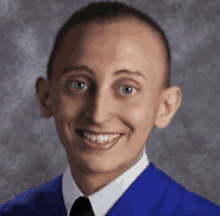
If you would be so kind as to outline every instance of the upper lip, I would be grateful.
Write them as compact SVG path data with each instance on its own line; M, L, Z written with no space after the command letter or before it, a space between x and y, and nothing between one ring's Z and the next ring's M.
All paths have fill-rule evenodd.
M125 133L113 132L96 132L89 130L80 129L76 129L76 132L81 133L84 131L88 133L95 134L110 134L108 135L115 134L123 134Z

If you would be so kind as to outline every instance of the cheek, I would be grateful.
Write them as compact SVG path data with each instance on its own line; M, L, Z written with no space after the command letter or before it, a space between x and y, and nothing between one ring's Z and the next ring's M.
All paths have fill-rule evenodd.
M139 119L140 118L144 115L143 110L139 109L137 110L135 110L134 113L134 117L135 119Z
M134 120L132 121L138 122L136 123L141 122L148 120L150 116L150 110L141 106L142 107L138 107L132 110L130 110L130 118Z
M64 113L65 111L65 116L68 118L70 118L76 114L78 109L76 108L78 108L78 104L73 102L74 101L70 101L66 102L64 106L65 106Z
M122 117L123 116L125 116L123 117L131 122L136 122L140 121L141 117L143 117L143 113L144 114L141 108L137 106L126 106L126 109L123 109L123 112L121 112Z
M134 107L130 109L126 109L126 114L127 120L129 117L129 121L132 123L133 127L141 127L143 129L150 126L153 121L154 117L154 115L153 111L150 106L139 106L134 108Z
M61 116L64 121L69 119L72 118L78 114L78 111L80 106L79 102L78 102L74 100L69 99L68 97L62 96L61 98L60 96L59 105L58 112L60 116Z

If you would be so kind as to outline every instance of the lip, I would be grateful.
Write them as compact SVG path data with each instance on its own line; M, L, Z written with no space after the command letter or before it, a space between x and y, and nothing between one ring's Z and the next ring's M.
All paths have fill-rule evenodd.
M81 138L86 145L94 149L99 150L106 150L111 148L117 144L120 139L123 135L123 134L109 142L103 144L90 141L88 139L84 138L82 134L78 133L77 133Z
M94 132L90 130L76 129L76 132L81 135L82 133L83 135L83 131L84 131L91 134L100 135L100 134L107 135L112 135L117 134L124 135L124 133L112 132Z

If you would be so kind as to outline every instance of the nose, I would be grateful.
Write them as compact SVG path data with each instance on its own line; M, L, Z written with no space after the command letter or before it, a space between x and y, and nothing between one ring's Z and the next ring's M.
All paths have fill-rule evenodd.
M116 108L114 103L107 92L103 93L99 92L96 96L89 99L88 98L88 102L86 105L85 113L84 113L87 120L94 122L92 123L100 124L104 122L110 120L108 119L112 118L113 114L116 110L115 108Z

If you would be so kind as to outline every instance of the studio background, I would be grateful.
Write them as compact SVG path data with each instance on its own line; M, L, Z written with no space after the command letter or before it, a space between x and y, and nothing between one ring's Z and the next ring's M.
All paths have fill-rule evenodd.
M148 141L147 152L149 160L186 188L220 205L220 102L220 1L214 0L121 0L149 14L161 25L167 35L171 48L172 63L171 68L171 86L175 84L181 87L182 93L182 104L168 128L161 130L154 128ZM92 1L86 0L9 0L0 0L0 7L0 203L3 203L24 191L44 183L63 173L67 165L67 160L65 152L56 132L54 118L48 120L40 118L41 112L40 106L36 96L35 83L38 76L46 77L46 67L56 33L63 24L73 12Z

